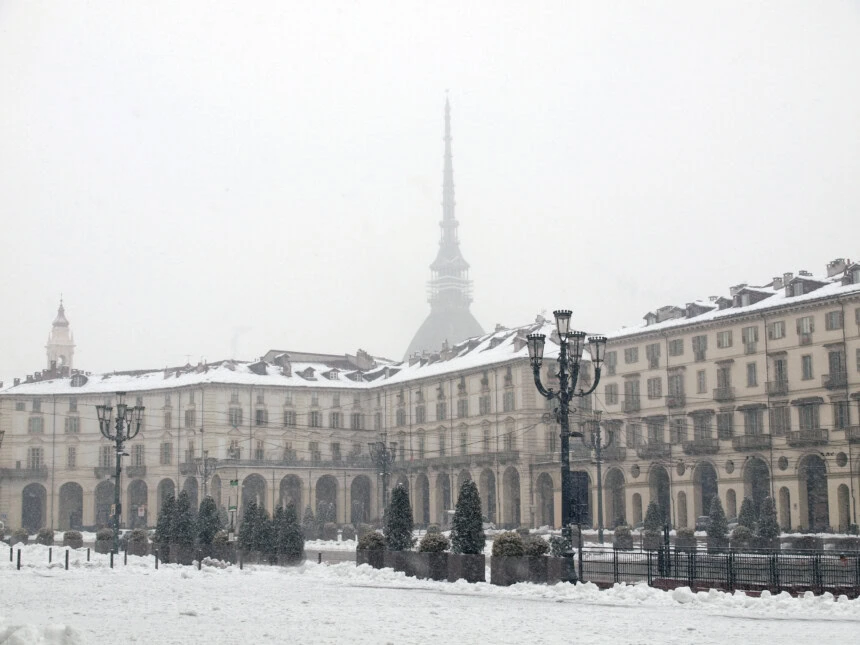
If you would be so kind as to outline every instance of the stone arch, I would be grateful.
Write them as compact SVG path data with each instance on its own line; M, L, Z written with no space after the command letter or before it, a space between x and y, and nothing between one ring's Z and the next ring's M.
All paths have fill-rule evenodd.
M46 517L46 508L47 492L44 486L38 483L30 483L22 490L22 503L21 526L29 531L31 534L36 532L45 525Z
M166 497L175 497L175 484L173 480L169 478L165 478L160 481L157 487L157 513L160 514L163 501Z
M425 526L430 523L429 492L429 480L426 474L420 472L415 479L415 493L413 501L414 516L417 523Z
M447 526L448 520L448 515L447 511L453 509L452 501L450 476L446 473L439 473L436 477L436 514L437 520L442 526Z
M148 524L148 488L146 482L140 479L134 479L129 484L127 490L127 511L124 511L126 526L131 529L139 527L146 527Z
M59 494L59 507L58 528L61 530L70 530L79 529L82 524L83 502L83 489L77 482L67 482L60 487Z
M694 495L693 505L696 517L709 515L712 501L718 494L718 478L716 470L713 464L708 461L702 461L697 464L693 473Z
M744 467L744 496L750 498L754 509L757 515L764 499L771 495L770 469L762 457L752 456L746 463Z
M463 485L466 481L470 481L472 478L470 471L467 469L463 469L458 473L457 484L457 493L459 496L459 491L461 490Z
M554 513L555 497L554 484L551 476L547 473L543 473L538 476L536 483L537 499L537 523L539 527L544 526L548 526L554 528L556 525Z
M588 473L584 471L571 471L570 476L571 504L570 515L572 524L581 524L590 528L593 524L592 519L593 515L592 510L592 502L590 477Z
M482 511L488 522L494 523L498 520L496 514L497 504L496 478L493 470L489 468L485 468L481 473L479 477L479 487L481 491Z
M687 507L687 497L685 491L680 491L677 495L677 504L676 523L678 528L686 527L688 526Z
M296 475L289 474L283 477L280 482L279 487L279 499L278 506L285 507L292 502L297 514L301 519L304 510L302 503L302 480Z
M604 490L604 504L605 508L604 523L611 527L626 524L625 483L623 472L618 468L611 468L607 473L605 477Z
M814 532L825 531L830 527L829 513L829 504L827 480L827 469L824 460L816 454L807 454L798 463L800 506L799 510L801 522L809 529Z
M779 519L781 528L785 531L790 531L792 527L791 518L791 506L790 491L786 486L779 489Z
M338 501L337 480L331 475L324 475L317 480L316 485L316 516L318 521L337 522L338 512L337 505Z
M670 480L666 468L661 465L654 465L649 474L649 490L651 499L657 503L665 523L672 525L671 500Z
M190 506L195 512L199 506L199 485L196 477L191 476L187 477L183 485L183 491L188 495Z
M520 476L518 470L513 466L509 466L504 472L503 476L504 504L503 519L503 524L509 528L517 528L521 523L521 515L520 511L521 505L521 499Z
M633 515L633 525L636 526L643 522L643 513L642 498L640 493L634 493L632 497Z
M96 486L94 495L95 515L95 523L97 528L109 526L111 521L111 507L115 502L114 483L110 480L103 480Z
M241 489L242 503L242 509L239 513L243 513L246 506L254 501L261 508L266 508L267 489L266 480L260 475L255 473L247 476L243 480Z
M219 475L214 475L211 480L209 484L209 493L218 508L220 509L222 504L221 493L221 479Z
M838 528L839 532L843 533L847 532L850 522L850 498L848 485L840 484L837 489L837 497L838 519L839 524Z
M350 488L350 497L351 501L350 518L352 524L356 525L369 522L371 515L371 483L369 477L360 475L353 478Z
M731 488L726 491L726 502L725 513L728 519L737 519L737 500L736 493L734 489Z

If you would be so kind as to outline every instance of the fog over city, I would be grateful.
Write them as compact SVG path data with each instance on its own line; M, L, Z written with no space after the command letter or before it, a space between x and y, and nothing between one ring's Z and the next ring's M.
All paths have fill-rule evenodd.
M575 326L601 333L636 324L654 308L727 293L732 283L767 283L773 276L805 268L819 275L828 261L854 252L860 227L860 6L856 2L464 3L325 2L105 2L68 0L0 3L0 192L3 196L3 333L0 337L0 380L46 368L44 346L62 294L77 346L74 367L94 371L151 368L227 358L254 359L271 348L339 353L363 350L399 360L428 312L426 285L441 236L444 102L450 100L456 211L461 249L475 287L471 311L484 329L530 322L539 312L572 307Z

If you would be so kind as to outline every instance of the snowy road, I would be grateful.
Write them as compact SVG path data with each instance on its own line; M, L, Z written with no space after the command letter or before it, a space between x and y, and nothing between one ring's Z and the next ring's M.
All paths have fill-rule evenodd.
M295 569L245 568L184 568L164 565L156 572L150 559L129 558L129 565L109 570L103 561L73 565L69 571L41 564L15 571L7 561L0 564L0 643L21 624L16 643L179 643L183 645L225 643L476 643L577 642L585 638L592 644L656 643L784 643L851 642L860 631L860 602L828 598L750 598L716 593L696 595L682 589L670 594L641 586L600 591L590 585L543 587L525 584L505 589L488 585L450 584L408 579L389 570L378 571L348 564L330 566L311 564ZM47 625L67 625L69 630L54 628L42 642L36 640ZM28 546L27 560L37 560Z

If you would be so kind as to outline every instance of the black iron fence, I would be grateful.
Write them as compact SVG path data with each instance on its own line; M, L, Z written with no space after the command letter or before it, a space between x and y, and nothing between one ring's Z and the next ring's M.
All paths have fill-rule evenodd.
M772 593L788 592L794 594L810 591L819 594L829 591L835 595L844 594L852 598L860 596L860 553L795 552L787 553L776 551L732 551L677 550L664 547L656 550L582 549L578 554L580 580L606 586L621 582L628 583L645 582L649 585L664 589L687 586L694 590L715 588L727 591L741 590L755 592L768 590Z

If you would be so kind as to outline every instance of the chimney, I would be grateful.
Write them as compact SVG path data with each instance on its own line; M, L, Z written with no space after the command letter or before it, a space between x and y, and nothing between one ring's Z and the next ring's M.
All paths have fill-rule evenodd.
M494 332L497 332L505 330L505 327L502 325L498 323L496 323Z
M16 386L20 385L20 378L14 378L14 382L13 380L14 386Z
M733 297L743 288L749 285L746 284L748 283L743 283L730 287L730 296Z
M806 270L800 270L799 272L799 276L807 277L811 277L812 275L812 273Z
M783 277L779 276L777 276L773 278L772 287L774 290L778 290L784 288Z
M716 302L718 298L718 296L709 296L709 301L712 302Z
M844 271L847 265L847 261L843 258L837 258L827 264L827 277L832 277Z
M783 274L783 286L787 286L789 282L793 279L794 276L792 272L787 272Z

